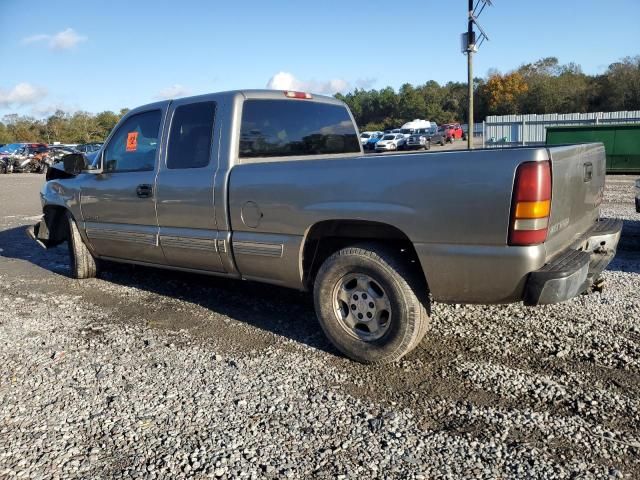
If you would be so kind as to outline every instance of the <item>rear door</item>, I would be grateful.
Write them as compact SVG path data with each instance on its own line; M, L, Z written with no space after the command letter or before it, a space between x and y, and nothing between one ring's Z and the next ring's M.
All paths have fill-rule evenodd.
M127 259L157 264L164 264L164 257L158 242L158 228L156 214L154 185L159 153L160 129L165 110L164 106L132 114L120 125L111 137L102 153L103 174L87 175L81 187L81 209L87 236L92 245L99 256Z
M213 140L219 136L215 121L217 104L214 100L200 97L198 100L188 99L172 102L168 116L169 127L166 136L165 157L159 168L157 183L157 207L160 241L167 263L172 266L201 270L223 272L224 270L217 248L218 230L215 219L214 186L214 176L218 166L218 154L217 143Z

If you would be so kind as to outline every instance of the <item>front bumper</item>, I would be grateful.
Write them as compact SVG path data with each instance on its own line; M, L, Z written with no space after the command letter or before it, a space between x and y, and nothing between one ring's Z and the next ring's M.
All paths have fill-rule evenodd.
M599 276L614 257L621 234L623 223L620 219L601 219L591 229L569 248L538 270L531 273L528 277L524 292L523 302L528 305L535 305L556 303L568 300L593 287L601 288Z

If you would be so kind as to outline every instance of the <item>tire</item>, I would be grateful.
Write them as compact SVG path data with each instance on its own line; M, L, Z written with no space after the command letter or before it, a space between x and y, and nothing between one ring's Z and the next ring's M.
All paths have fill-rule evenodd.
M71 278L80 279L94 278L97 274L97 267L96 260L86 246L83 241L76 223L71 214L67 212L68 232L68 243L70 259Z
M425 144L425 150L430 150L431 148L431 142L429 139Z
M342 249L327 258L318 272L314 286L314 298L316 313L324 333L335 347L346 356L358 362L369 364L384 364L399 360L417 346L425 334L429 324L427 287L396 254L384 246L370 243ZM364 317L365 312L369 320Z
M442 138L439 143L440 146L444 146L445 144L445 142L443 138Z

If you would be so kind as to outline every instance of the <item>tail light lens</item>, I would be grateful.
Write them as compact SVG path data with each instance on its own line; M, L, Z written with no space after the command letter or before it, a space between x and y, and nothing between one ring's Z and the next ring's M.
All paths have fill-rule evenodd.
M514 186L513 201L508 245L519 246L537 245L544 242L547 238L551 204L552 183L550 162L528 162L522 164L518 167Z

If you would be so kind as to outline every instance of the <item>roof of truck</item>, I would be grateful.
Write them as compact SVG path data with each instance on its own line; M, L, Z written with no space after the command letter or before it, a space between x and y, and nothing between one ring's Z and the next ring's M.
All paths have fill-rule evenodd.
M196 100L200 99L203 100L208 99L215 100L216 98L223 99L223 98L230 99L241 96L247 99L278 99L293 101L311 101L341 105L345 103L333 97L311 93L309 98L292 98L286 95L289 93L299 93L306 94L306 92L300 92L288 90L256 89L243 89L241 90L235 90L219 92L213 92L195 96L183 97L155 102L138 106L130 111L133 112L140 110L146 110L152 107L162 107L174 101Z

